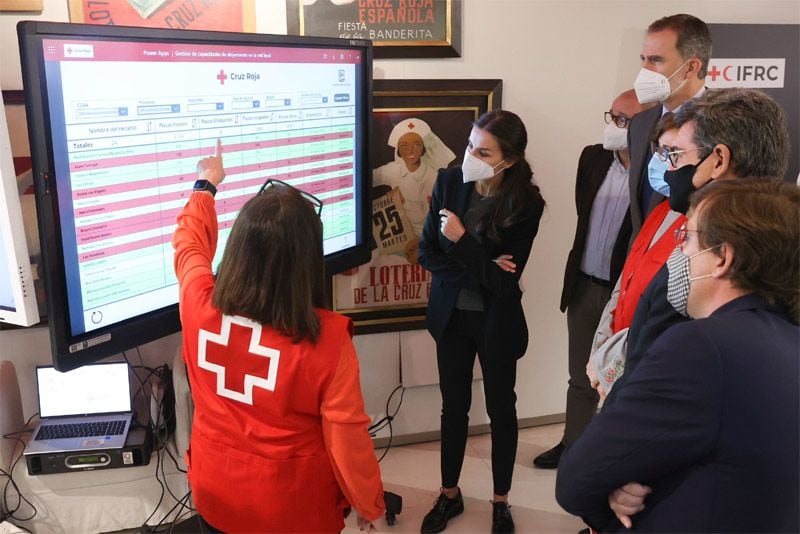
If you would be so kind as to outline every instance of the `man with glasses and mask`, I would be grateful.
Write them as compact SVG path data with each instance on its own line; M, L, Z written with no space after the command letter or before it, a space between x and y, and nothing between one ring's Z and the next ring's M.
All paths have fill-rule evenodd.
M660 118L666 113L675 113L688 101L701 95L704 91L704 83L712 46L710 32L702 20L687 14L676 14L656 20L647 29L640 57L642 65L634 84L638 100L642 103L660 103L661 105L640 114L630 123L628 141L631 159L630 180L631 215L633 235L637 234L649 212L663 199L662 195L654 193L648 181L648 163L651 158L650 141L651 135Z
M686 213L691 193L714 182L767 176L778 183L783 178L788 165L789 145L787 123L781 108L766 94L748 89L722 89L708 92L685 106L674 118L679 129L670 146L658 153L671 165L663 178L669 186L669 203L673 210ZM662 346L660 335L675 321L687 315L694 317L685 297L685 260L681 247L677 247L641 296L629 332L625 373L616 383L604 406L600 422L591 424L582 438L564 455L573 470L560 483L566 499L584 498L588 493L581 493L580 487L587 472L602 473L604 467L611 472L628 464L626 439L631 443L639 430L634 423L661 416L649 402L675 386L671 383L649 384L650 390L640 390L640 368L650 368L657 345ZM644 498L650 489L637 483L625 484L633 480L648 480L646 476L619 481L616 491L607 491L608 502L613 510L635 510L627 504ZM651 399L637 408L631 428L616 437L609 436L609 419L620 410L631 410L630 399L637 395ZM597 465L587 466L579 456L582 450L604 451L593 456ZM677 232L678 243L683 243L695 227L689 222ZM785 278L785 285L797 288L797 274ZM573 507L573 501L569 509L587 518L592 515ZM601 484L615 479L604 475L593 484ZM717 524L696 530L718 529ZM796 256L796 239L790 253ZM797 359L797 345L795 341L793 358Z
M566 264L560 308L563 313L566 309L569 338L568 365L570 375L567 394L565 431L561 441L553 448L537 456L532 463L538 468L556 468L563 450L577 439L589 423L597 408L598 396L589 383L585 370L595 329L624 263L631 232L629 215L628 170L630 162L627 146L627 129L633 117L648 107L638 103L634 90L628 90L617 96L604 116L607 125L603 133L603 143L585 147L580 155L575 186L575 198L578 217L573 245Z
M556 499L567 511L582 516L594 529L611 532L633 527L638 532L798 532L800 515L798 425L800 414L798 351L800 344L800 256L796 253L800 235L800 189L779 179L755 178L744 180L715 180L691 197L691 216L677 234L679 244L669 272L670 299L694 320L671 327L654 344L621 390L614 405L605 407L561 461L556 486ZM695 161L697 173L715 172L719 165ZM728 147L712 141L712 152ZM724 154L711 157L724 166Z
M753 177L770 177L782 179L788 166L789 140L787 123L782 110L768 95L751 89L708 90L703 96L688 103L674 118L678 131L670 147L664 148L655 156L667 160L668 170L664 173L669 205L673 212L686 214L691 193L712 181ZM677 309L668 299L668 268L677 254L676 248L645 289L638 301L629 327L623 374L616 378L606 403L611 404L633 370L643 358L650 347L666 328L685 318L685 311Z

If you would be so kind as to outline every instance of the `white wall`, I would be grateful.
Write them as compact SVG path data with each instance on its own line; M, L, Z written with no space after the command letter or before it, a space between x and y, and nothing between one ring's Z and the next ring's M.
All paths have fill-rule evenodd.
M577 157L583 145L599 142L603 128L602 115L615 95L630 87L637 71L641 39L647 24L663 15L688 11L710 23L800 23L800 1L734 0L660 2L639 0L613 1L463 0L462 57L453 59L407 60L376 60L375 78L503 78L503 106L520 114L529 129L529 157L548 204L523 282L527 290L523 299L532 339L526 357L521 360L518 375L519 416L525 418L564 412L566 383L566 321L558 309L564 266L574 231L573 187ZM362 383L370 415L381 415L387 396L399 381L399 334L360 336L356 341L361 361ZM68 17L66 0L45 0L45 9L40 18L0 13L0 83L4 89L21 89L15 22L24 18L65 21ZM436 385L409 389L395 424L395 434L409 434L437 430L440 401ZM28 333L0 332L0 358L23 360L29 357L46 360L47 345L46 332L42 329ZM258 30L275 33L285 32L283 0L258 1ZM15 155L28 154L23 114L8 111ZM178 341L176 335L161 343L144 347L145 359L171 358ZM473 425L487 422L477 384L472 421ZM35 411L35 399L25 396L26 417ZM422 332L404 335L428 335Z

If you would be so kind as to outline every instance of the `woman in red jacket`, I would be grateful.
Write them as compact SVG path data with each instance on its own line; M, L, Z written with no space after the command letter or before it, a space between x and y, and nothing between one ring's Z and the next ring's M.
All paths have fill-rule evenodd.
M344 526L344 510L351 506L357 510L360 528L367 529L384 512L383 491L379 469L368 432L350 320L324 309L324 271L320 201L283 183L268 181L259 193L244 205L235 221L215 279L212 267L218 232L214 195L225 175L222 163L222 147L218 140L216 154L198 162L199 181L180 215L173 239L176 272L180 289L180 313L183 330L183 357L186 363L195 407L190 447L186 454L190 483L196 508L206 526L228 532L339 532Z

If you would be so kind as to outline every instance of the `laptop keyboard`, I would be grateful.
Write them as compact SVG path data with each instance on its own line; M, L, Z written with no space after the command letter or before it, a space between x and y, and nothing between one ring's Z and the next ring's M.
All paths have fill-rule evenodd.
M60 425L52 424L42 426L34 439L39 440L86 437L120 435L125 430L125 420L116 420L116 421L89 423L61 424Z

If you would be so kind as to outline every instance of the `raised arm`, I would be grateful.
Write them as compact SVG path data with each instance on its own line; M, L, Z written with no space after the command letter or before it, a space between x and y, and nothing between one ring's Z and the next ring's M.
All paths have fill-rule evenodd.
M199 276L212 273L211 264L216 251L218 232L217 219L213 194L209 191L198 191L191 194L189 200L177 218L177 227L171 241L175 250L174 267L181 291L193 280ZM198 179L207 180L216 188L223 180L225 175L222 163L222 145L218 138L215 154L201 159L197 165Z

